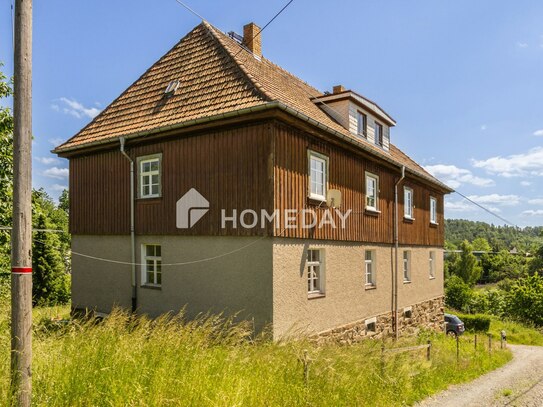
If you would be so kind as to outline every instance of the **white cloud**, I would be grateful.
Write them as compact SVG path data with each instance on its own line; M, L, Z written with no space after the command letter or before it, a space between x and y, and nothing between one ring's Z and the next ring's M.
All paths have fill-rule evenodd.
M483 124L483 126L482 124L480 128L483 132L484 131L487 129L487 125L486 124Z
M526 153L510 155L505 157L499 156L493 157L486 160L474 160L473 165L478 168L481 168L492 174L496 174L505 177L511 177L531 175L536 176L543 176L543 147L535 147Z
M450 211L460 212L473 211L477 208L475 205L471 204L467 201L455 201L457 202L446 201L445 204L445 210Z
M59 168L55 166L54 166L43 171L43 175L51 178L60 179L64 179L68 177L69 173L69 172L68 168Z
M528 46L528 44L524 42L517 42L517 46L520 48L527 48Z
M68 186L64 185L57 184L53 184L51 187L52 190L56 191L61 192L66 189L68 189Z
M543 216L543 209L539 209L537 210L526 210L522 212L522 215L525 216Z
M520 184L522 186L527 187L532 185L532 183L528 181L521 181Z
M453 165L436 164L424 167L427 171L437 178L441 180L446 184L453 188L457 188L463 184L469 184L481 187L487 187L492 186L495 184L493 180L488 178L483 178L475 176L470 170L459 168Z
M541 129L536 131L532 134L535 136L543 136L543 129Z
M482 205L490 204L508 206L514 206L520 204L520 197L516 195L502 195L494 193L495 194L483 195L473 195L469 196L470 199Z
M543 198L535 198L537 199L532 199L528 200L528 203L534 205L543 205Z
M64 139L60 138L52 138L54 139L49 139L48 142L52 144L52 145L56 147L64 142Z
M34 157L36 161L37 161L45 165L47 165L56 164L60 162L60 160L56 158L52 157Z
M81 103L74 99L70 99L65 97L60 98L60 104L52 104L51 107L54 110L58 112L62 111L63 113L71 115L77 118L87 117L92 119L100 113L100 109L93 107L86 107Z

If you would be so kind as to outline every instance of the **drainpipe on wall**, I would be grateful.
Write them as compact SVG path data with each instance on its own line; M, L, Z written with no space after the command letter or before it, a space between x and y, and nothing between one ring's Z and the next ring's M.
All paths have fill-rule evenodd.
M137 294L136 271L136 262L135 231L135 222L134 199L134 161L125 151L125 137L119 137L120 145L120 151L123 156L125 156L130 163L130 227L131 249L131 275L132 297L132 312L135 312L137 308Z
M397 340L399 337L398 310L398 280L399 258L399 226L398 203L398 186L405 177L405 166L402 166L401 171L401 176L395 184L394 187L395 202L394 213L395 218L394 221L394 237L395 253L394 280L393 291L394 325L395 339Z

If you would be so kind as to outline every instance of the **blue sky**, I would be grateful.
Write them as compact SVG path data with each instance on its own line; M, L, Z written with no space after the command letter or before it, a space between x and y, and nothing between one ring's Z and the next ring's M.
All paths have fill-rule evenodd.
M445 182L519 226L543 224L543 2L497 2L489 0L444 2L435 0L343 1L294 0L290 7L263 32L263 52L265 56L323 91L339 83L376 101L396 119L398 124L391 134L393 142ZM150 1L132 0L57 1L34 2L34 185L44 187L55 197L67 184L67 161L56 158L48 152L56 144L72 136L200 21L173 0ZM283 6L286 0L220 2L187 0L188 4L223 31L241 32L244 24L253 21L262 26ZM11 0L0 0L0 59L7 74L12 74ZM446 217L488 221L497 224L503 223L454 194L447 198Z

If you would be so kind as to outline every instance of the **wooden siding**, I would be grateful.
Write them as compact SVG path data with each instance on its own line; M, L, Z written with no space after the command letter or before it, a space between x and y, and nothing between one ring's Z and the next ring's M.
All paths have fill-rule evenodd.
M139 157L158 153L162 153L162 194L160 198L136 200L136 234L194 235L279 236L295 238L325 239L392 244L393 240L394 183L399 176L399 171L376 163L372 158L317 137L278 121L269 121L256 124L226 128L219 131L210 131L127 145L128 154L135 160ZM129 163L117 150L70 158L70 229L72 234L129 234ZM317 203L308 200L308 149L326 155L329 163L328 189L339 189L342 194L342 211L352 210L345 228L327 226L321 229L284 228L284 210L291 209L299 222L301 209L316 209L320 220L326 208L317 208ZM408 177L404 183L414 189L415 219L411 224L403 220L403 183L399 186L400 244L443 246L443 195ZM210 210L193 228L184 230L176 228L176 201L192 188L196 188L210 203ZM221 208L229 216L236 210L252 209L258 213L263 209L270 213L275 209L279 211L282 221L277 229L267 222L263 229L260 224L251 229L239 227L233 228L231 221L224 230L221 226ZM379 214L371 214L365 211L365 171L379 176ZM430 194L438 200L438 226L430 226L429 204ZM339 217L332 216L337 226L341 224Z
M246 235L270 233L267 229L248 230L239 227L234 229L229 222L226 229L221 228L220 208L224 208L228 216L234 210L267 208L271 212L271 185L268 175L268 167L271 133L267 124L261 124L178 138L172 140L127 146L128 152L132 159L151 154L162 153L162 198L136 199L135 213L137 234L225 235ZM70 229L72 234L129 234L129 162L118 150L70 159L70 196L71 200ZM210 202L210 210L193 228L186 230L176 228L176 203L190 188L194 188Z
M284 221L275 231L276 236L382 243L393 244L394 206L394 185L400 174L378 164L368 158L319 140L305 133L286 125L278 124L275 130L275 207L282 213L287 209L296 209L299 216L303 208L316 210L318 214L318 224L327 209L308 199L308 150L315 151L328 157L328 189L337 189L341 191L342 199L341 211L353 210L344 228L327 225L323 228L286 228ZM399 185L399 240L401 244L443 246L443 195L408 178ZM365 175L366 171L379 176L379 193L378 214L365 211ZM414 190L415 219L411 224L403 221L403 184L412 186ZM438 200L438 226L431 226L429 218L429 200L431 194ZM341 225L340 218L333 216L336 226Z

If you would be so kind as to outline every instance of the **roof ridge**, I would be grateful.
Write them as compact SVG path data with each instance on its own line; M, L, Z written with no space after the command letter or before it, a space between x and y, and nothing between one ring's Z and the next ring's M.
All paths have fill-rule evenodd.
M218 42L222 48L233 61L240 69L253 86L256 89L264 96L267 101L273 101L274 99L266 90L264 86L259 82L254 77L246 68L243 62L237 60L236 55L233 55L225 44L224 40L221 36L228 38L223 32L206 21L203 21L202 24L206 27L208 31ZM248 49L244 51L249 52Z

